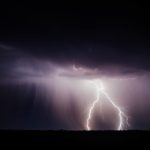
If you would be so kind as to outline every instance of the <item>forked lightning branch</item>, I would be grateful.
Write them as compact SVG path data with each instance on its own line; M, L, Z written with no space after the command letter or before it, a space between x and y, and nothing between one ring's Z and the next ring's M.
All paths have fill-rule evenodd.
M90 124L93 117L93 113L95 109L96 106L101 99L101 95L103 95L106 99L113 107L117 112L118 118L119 121L118 121L117 125L116 130L124 130L128 125L128 117L123 111L120 107L109 95L105 89L103 84L101 80L100 79L96 80L93 79L89 80L89 84L90 82L96 89L96 99L94 100L93 101L88 111L86 122L86 130L91 130L92 128L91 129L91 124ZM78 72L82 71L83 70L84 72L84 69L80 68L79 69L74 66L73 65L73 69Z
M105 90L103 83L99 80L94 80L96 81L91 81L92 84L94 84L92 85L96 87L96 98L91 105L89 109L87 118L86 123L86 128L87 130L91 130L92 129L90 125L90 121L92 120L92 115L94 111L94 109L97 104L100 100L100 96L103 95L107 98L105 99L108 100L108 101L114 108L115 109L117 110L119 119L118 125L116 129L118 130L122 130L125 129L125 128L128 124L128 118L127 116L121 109L114 101L107 93Z

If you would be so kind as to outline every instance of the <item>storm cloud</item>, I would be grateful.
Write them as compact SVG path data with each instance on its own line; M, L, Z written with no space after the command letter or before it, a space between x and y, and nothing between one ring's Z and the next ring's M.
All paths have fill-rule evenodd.
M7 13L1 18L0 31L0 113L1 129L7 128L16 129L64 129L81 130L85 129L85 122L87 115L88 108L95 97L95 88L89 84L88 80L101 79L108 93L119 105L129 117L130 126L127 129L149 129L150 122L149 115L150 96L149 94L150 70L149 47L150 35L147 10L145 9L139 14L136 8L133 12L132 9L123 9L118 12L113 10L103 10L95 9L94 11L84 10L49 10L44 11L28 9L28 12L24 12L24 10L19 7L14 10L10 10L11 14ZM116 126L117 114L106 101L102 96L103 103L101 108L99 103L93 115L92 124L92 129L114 129ZM111 114L114 114L114 121L112 118Z

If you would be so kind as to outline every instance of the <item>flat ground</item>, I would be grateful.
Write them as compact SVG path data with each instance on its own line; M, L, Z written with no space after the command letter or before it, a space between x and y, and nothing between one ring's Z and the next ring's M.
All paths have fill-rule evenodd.
M28 145L36 146L43 143L44 147L46 143L49 147L54 146L59 146L59 147L63 145L68 146L73 146L73 148L77 146L80 147L81 145L88 146L94 146L99 147L104 146L108 147L112 145L116 147L117 146L121 147L119 146L133 145L137 146L138 145L142 145L144 146L149 145L150 137L150 131L99 131L66 131L62 130L58 131L39 131L19 130L1 130L0 133L0 139L1 139L0 143L7 143L5 144L10 143L14 145L15 144L16 145L23 144L24 146L30 144Z

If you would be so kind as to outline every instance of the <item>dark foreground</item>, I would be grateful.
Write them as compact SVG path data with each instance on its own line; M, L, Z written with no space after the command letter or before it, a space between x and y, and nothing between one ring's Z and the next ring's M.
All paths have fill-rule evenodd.
M17 145L21 144L23 146L30 145L34 146L43 145L43 146L48 145L49 147L53 146L57 147L66 146L71 146L72 148L83 146L102 147L108 147L112 145L116 147L125 146L130 145L128 146L133 145L137 146L140 145L145 146L150 145L150 131L62 131L29 131L1 130L0 133L0 140L1 138L0 144L11 145Z

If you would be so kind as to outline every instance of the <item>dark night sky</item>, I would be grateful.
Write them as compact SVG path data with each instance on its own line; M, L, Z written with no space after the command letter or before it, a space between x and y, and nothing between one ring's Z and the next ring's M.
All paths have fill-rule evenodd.
M70 7L59 7L35 8L27 6L22 7L20 6L9 8L9 7L2 13L5 14L1 17L1 21L0 30L1 34L0 37L1 43L5 43L24 50L29 52L41 57L48 57L57 61L75 61L86 64L90 65L94 65L111 63L127 65L132 65L135 67L149 69L149 40L150 36L149 25L149 12L148 8L143 9L137 6L135 7L120 7L119 9L113 8L107 8L81 7L74 8ZM141 61L144 63L139 63Z
M94 7L90 5L86 7L80 6L75 6L69 7L61 5L59 6L55 5L54 7L49 5L46 7L34 7L27 5L21 5L17 4L14 6L6 6L1 10L0 21L0 33L1 67L5 59L3 52L4 49L14 48L24 53L27 53L40 59L48 59L58 63L75 63L87 66L88 67L94 67L114 65L118 65L122 67L130 67L139 71L150 71L150 57L149 59L150 39L150 9L141 7L137 4L130 4L126 6L113 7ZM15 89L10 86L4 87L2 84L0 95L0 123L1 121L0 128L29 128L36 129L43 128L45 129L50 128L57 129L62 127L67 128L65 125L60 125L58 120L53 114L49 112L52 108L48 110L49 116L44 105L39 100L36 106L35 112L33 112L34 102L35 97L34 92L34 85L29 90L27 95L22 96L23 91L18 87ZM20 99L28 99L23 103L19 103ZM2 78L4 69L0 69L0 74ZM16 94L16 89L18 90L20 94ZM11 99L15 99L12 103ZM9 63L9 56L7 60Z

